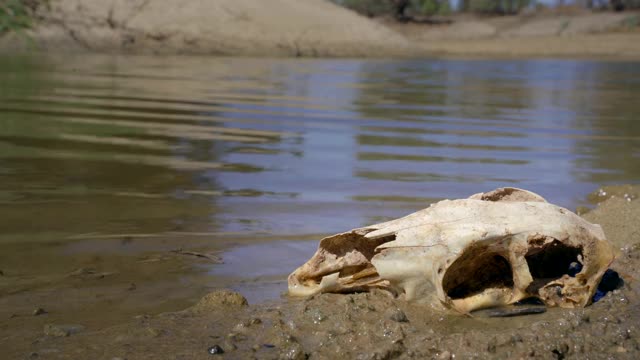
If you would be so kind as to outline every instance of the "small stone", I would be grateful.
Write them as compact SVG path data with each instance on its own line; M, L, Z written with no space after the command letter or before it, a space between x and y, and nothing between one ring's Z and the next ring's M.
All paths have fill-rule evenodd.
M47 314L48 312L42 308L38 307L32 312L33 316L39 316L37 315Z
M313 309L311 312L311 316L314 323L314 324L318 324L326 319L327 317L321 310L317 309Z
M224 349L225 348L232 351L237 349L237 346L233 343L230 341L225 341L223 345L224 345Z
M391 320L398 322L407 322L409 321L405 314L401 309L397 308L391 308L385 312L385 316Z
M135 283L131 283L127 288L128 291L132 291L137 289L137 287Z
M247 300L239 293L229 290L218 290L205 295L198 303L191 308L191 311L198 313L202 313L219 311L223 308L234 307L238 308L247 306L248 304Z
M247 321L242 321L234 326L233 331L239 333L246 332L249 325L249 322Z
M437 358L437 359L442 360L447 360L452 359L452 355L451 352L447 351L443 351L442 354L441 352Z
M114 357L110 360L127 360L126 358L118 357Z
M244 335L239 333L232 332L228 334L227 333L227 338L231 341L243 341L247 339L248 338Z
M1 269L0 272L0 276L4 276L4 273Z
M487 347L487 351L490 353L496 353L497 343L497 338L494 337L488 342Z
M148 329L147 327L147 331L153 338L159 337L164 334L164 330L151 327L149 327Z
M97 270L93 268L79 268L69 273L69 276L80 276L93 275L97 273Z
M224 353L224 352L223 348L218 345L213 345L207 349L207 352L211 355L219 355Z
M291 360L303 360L307 358L307 356L304 352L301 345L297 343L295 343L291 345L281 354L280 359Z
M78 333L84 330L84 326L78 325L62 325L46 324L44 327L44 333L46 336L57 337L67 337L74 334Z

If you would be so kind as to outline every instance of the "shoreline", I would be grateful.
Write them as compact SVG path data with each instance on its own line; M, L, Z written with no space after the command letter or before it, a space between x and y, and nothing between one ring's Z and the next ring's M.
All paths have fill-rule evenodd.
M510 60L545 59L640 62L640 49L627 50L624 42L632 42L640 44L640 34L623 35L615 34L596 34L570 38L544 37L526 40L530 44L540 44L535 48L529 48L519 39L512 39L507 43L502 39L464 40L457 41L439 40L423 46L419 49L366 52L358 53L321 53L297 55L286 52L271 52L241 53L237 54L200 51L157 52L152 49L129 51L118 51L111 49L82 49L72 46L51 49L47 46L24 44L21 39L14 39L3 42L0 37L0 56L20 55L42 55L46 54L63 55L103 54L118 56L178 56L248 58L263 57L274 59L296 58L319 59L360 59L365 58L374 60L397 59L423 59L427 58L444 59L483 59ZM620 45L595 46L584 50L586 44L609 41Z
M186 309L155 314L140 314L122 323L97 329L81 324L65 324L44 320L44 328L32 334L5 332L0 340L8 345L5 354L11 358L40 357L51 359L89 358L122 359L174 359L178 358L207 359L211 357L210 348L221 349L225 358L329 359L337 357L370 359L389 358L434 358L443 359L466 358L552 358L581 357L635 359L640 351L640 341L636 333L640 311L640 296L634 281L640 277L640 225L632 220L640 217L640 185L606 186L589 196L589 202L598 203L597 207L583 215L588 221L601 224L611 243L621 251L611 267L622 276L625 285L607 294L602 300L583 308L567 309L551 308L540 314L501 318L488 317L479 313L467 317L435 310L428 305L406 302L378 289L368 293L342 294L322 294L304 298L283 297L278 300L249 304L241 294L228 290L214 290ZM12 322L23 321L16 317Z
M427 53L449 57L453 56L516 59L532 59L549 58L572 59L603 60L617 60L636 61L640 60L640 49L629 50L626 44L631 42L640 43L640 34L629 35L625 34L594 34L571 37L539 37L526 39L526 43L521 39L517 38L507 39L497 39L465 40L453 42L447 41L440 41L429 44Z

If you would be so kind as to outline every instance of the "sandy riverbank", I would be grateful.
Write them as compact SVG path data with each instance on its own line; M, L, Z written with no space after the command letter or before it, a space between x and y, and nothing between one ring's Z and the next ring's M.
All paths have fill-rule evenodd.
M134 0L130 1L112 0L104 1L52 0L49 7L42 6L38 9L34 28L26 32L31 41L20 34L6 34L0 38L0 51L88 52L116 53L226 55L258 56L361 57L420 57L441 55L511 57L607 57L640 59L640 12L611 13L537 14L496 17L455 16L440 24L411 23L401 24L389 19L369 19L324 0L276 0L267 2L252 0L220 0L212 1L192 0L184 2Z
M612 266L624 278L624 286L610 293L598 302L583 309L548 309L547 313L507 318L491 318L480 315L470 318L437 312L426 306L407 303L380 292L347 295L325 294L306 299L289 299L258 305L247 305L242 295L228 291L215 291L187 310L156 315L140 315L126 323L98 331L92 331L80 325L46 325L41 333L18 337L5 333L0 341L10 341L12 346L4 348L4 354L13 358L75 359L210 359L209 348L217 346L224 351L222 358L241 359L251 358L272 359L330 359L334 358L381 359L435 358L440 359L467 358L536 358L544 359L589 358L636 359L640 351L640 296L636 282L640 274L640 224L632 220L640 218L640 186L607 187L590 197L600 205L583 216L602 225L613 244L620 249L620 254Z
M556 14L550 13L497 17L488 17L460 16L452 18L452 22L440 25L408 24L399 24L392 21L381 22L406 37L411 44L416 44L421 53L460 56L521 57L570 57L617 58L640 59L640 13L601 13L579 12L570 14Z
M408 43L404 37L385 27L324 0L277 0L269 1L243 0L218 0L214 1L194 0L176 2L163 0L150 1L144 0L120 1L51 0L49 6L42 6L37 10L38 24L27 33L34 40L34 44L25 43L19 35L13 34L0 41L0 47L25 50L30 46L46 51L78 51L126 53L165 54L238 55L251 56L370 56L378 54L394 55L407 52Z

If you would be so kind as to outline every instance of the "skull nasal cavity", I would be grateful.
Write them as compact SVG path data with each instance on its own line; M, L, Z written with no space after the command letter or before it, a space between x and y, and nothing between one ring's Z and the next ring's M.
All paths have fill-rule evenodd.
M525 256L531 274L534 279L554 279L559 278L568 273L572 262L578 262L578 255L582 255L582 249L579 247L572 247L565 245L557 240L552 241L540 247L535 247L529 250Z
M455 299L465 298L484 291L489 288L513 288L513 276L510 264L504 257L495 253L487 252L486 248L470 248L450 266L443 278L443 289L450 298Z

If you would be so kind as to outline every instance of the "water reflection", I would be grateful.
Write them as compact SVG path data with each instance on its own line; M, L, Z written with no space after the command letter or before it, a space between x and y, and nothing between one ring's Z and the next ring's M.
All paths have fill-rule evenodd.
M436 197L438 193L448 196L465 196L472 187L483 189L507 183L532 189L565 206L572 207L581 201L581 194L589 191L600 183L637 181L640 169L634 161L640 142L640 126L625 121L622 112L632 114L640 109L632 99L640 83L637 66L629 63L609 63L537 60L533 61L426 61L371 63L366 65L359 84L360 96L356 103L364 117L386 118L393 126L362 126L358 135L360 168L356 175L378 180L422 182L429 196ZM398 192L403 187L389 186Z
M636 181L640 171L636 161L640 131L634 116L639 110L633 96L640 89L639 70L634 64L563 61L347 61L178 58L89 57L40 60L5 58L3 64L0 110L3 114L1 138L5 202L25 193L32 197L44 196L40 188L45 187L67 199L75 182L84 189L81 195L146 194L151 212L160 197L177 208L200 204L198 231L268 230L277 233L307 233L331 231L362 224L380 212L392 217L416 207L414 198L434 199L463 196L483 189L510 184L529 188L567 206L575 206L585 193L601 183ZM392 198L404 205L389 213L382 199ZM205 204L191 198L209 196ZM87 222L87 231L98 223ZM169 223L176 212L166 215Z

